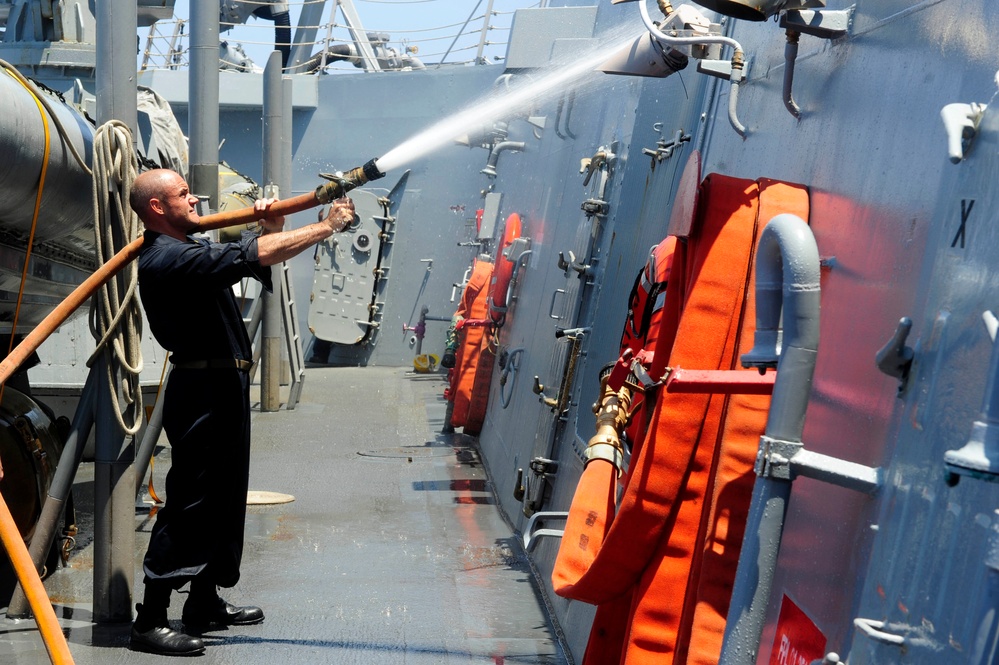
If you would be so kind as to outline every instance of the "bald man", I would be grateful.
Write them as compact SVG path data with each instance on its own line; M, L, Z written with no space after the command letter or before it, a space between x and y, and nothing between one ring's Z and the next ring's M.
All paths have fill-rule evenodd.
M262 220L263 235L245 232L239 242L215 243L189 235L199 229L198 200L180 175L167 169L143 173L134 181L129 202L145 225L144 242L138 260L140 294L150 329L157 340L169 353L174 366L164 393L164 429L171 444L172 466L166 478L167 502L157 515L144 561L144 598L131 631L131 649L165 655L195 655L204 651L203 641L194 635L212 629L260 623L265 618L260 607L234 607L218 596L218 587L232 587L239 581L249 466L249 377L252 349L232 287L243 278L256 278L269 292L272 287L269 267L288 259L348 226L355 210L349 198L336 201L323 222L283 232L284 219ZM190 591L181 616L187 633L171 629L166 616L171 593L190 581ZM255 202L255 210L263 213L274 201L266 199Z

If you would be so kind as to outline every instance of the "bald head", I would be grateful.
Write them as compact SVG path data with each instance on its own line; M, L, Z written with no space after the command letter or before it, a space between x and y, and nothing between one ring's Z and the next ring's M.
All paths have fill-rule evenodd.
M187 182L178 173L167 169L156 169L140 174L132 184L129 200L130 204L148 230L169 234L178 238L183 238L200 224L196 206L199 200L191 194Z
M150 199L162 200L168 187L180 176L176 172L166 169L155 169L140 174L134 181L131 189L129 203L138 216L145 221L148 215Z

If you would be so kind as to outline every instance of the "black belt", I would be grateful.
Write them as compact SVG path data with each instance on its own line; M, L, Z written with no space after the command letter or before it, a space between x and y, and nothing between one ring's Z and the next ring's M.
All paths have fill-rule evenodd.
M171 358L171 361L177 369L234 369L242 371L249 371L252 365L252 361L232 358L220 359L208 359L200 360L178 361Z

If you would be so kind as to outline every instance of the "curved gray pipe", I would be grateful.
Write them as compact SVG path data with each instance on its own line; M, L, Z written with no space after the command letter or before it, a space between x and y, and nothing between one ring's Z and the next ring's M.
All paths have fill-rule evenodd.
M798 52L798 47L797 34L793 38L789 33L785 47L785 68L783 80L783 96L784 104L788 111L797 119L801 119L801 112L800 108L793 97L793 85L795 65Z
M502 141L494 145L487 160L487 164L485 168L479 172L491 177L495 178L497 174L496 169L498 162L499 154L504 151L523 152L526 148L526 143L518 141Z
M779 458L769 456L775 447L788 459L793 453L787 451L800 448L805 414L813 377L819 337L819 256L814 237L804 220L790 214L782 214L772 219L763 231L757 253L757 285L756 292L757 322L756 347L742 358L743 366L772 366L778 357L776 378L766 429L757 463L757 474L732 596L719 665L755 665L778 557L787 503L791 488L791 477L775 477L760 465L761 458L768 466L779 463ZM783 309L783 346L777 351L778 330Z

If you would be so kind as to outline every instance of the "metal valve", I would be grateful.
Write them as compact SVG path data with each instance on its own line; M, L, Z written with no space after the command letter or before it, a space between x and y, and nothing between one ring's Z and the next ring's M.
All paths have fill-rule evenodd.
M544 393L545 386L540 381L540 377L536 375L534 378L534 382L532 390L535 394L539 395L541 401L546 405L550 407L555 407L558 403L557 399L549 397Z

